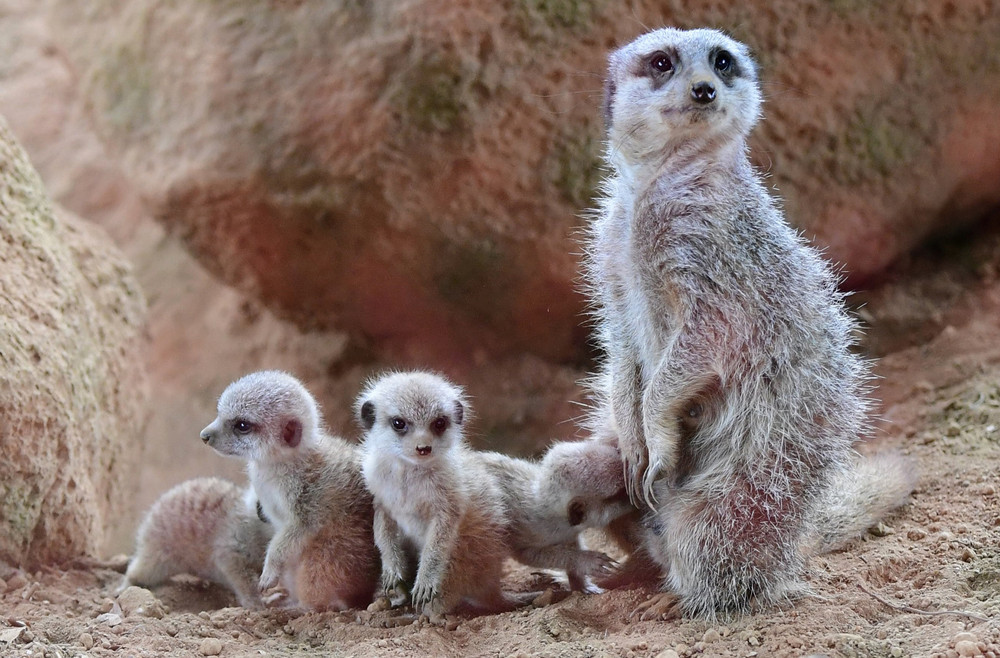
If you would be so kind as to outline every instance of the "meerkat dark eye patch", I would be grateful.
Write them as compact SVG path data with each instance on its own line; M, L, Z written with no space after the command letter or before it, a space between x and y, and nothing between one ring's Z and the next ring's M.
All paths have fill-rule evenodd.
M254 424L246 420L237 418L233 422L233 430L235 434L245 435L251 433L255 428Z
M448 418L442 415L433 420L430 425L430 429L433 434L440 437L448 428L449 424Z
M657 51L648 57L647 61L649 69L654 73L659 74L669 73L673 71L674 67L673 61L669 55L662 51Z
M303 430L302 424L296 420L287 421L282 430L282 440L288 447L293 448L297 447L301 441Z
M369 400L364 402L361 407L359 412L359 416L361 424L364 429L369 430L373 427L376 419L375 412L375 406L373 402Z
M584 521L586 514L586 508L583 502L579 500L572 500L567 508L568 523L572 526L580 525Z
M710 53L709 62L713 67L718 76L729 86L731 80L741 75L741 70L734 55L728 50L721 48L717 48Z

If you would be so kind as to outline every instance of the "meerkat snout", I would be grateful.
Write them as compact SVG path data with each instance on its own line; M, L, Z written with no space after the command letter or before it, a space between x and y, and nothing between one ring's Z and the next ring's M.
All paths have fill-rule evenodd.
M716 92L715 88L711 83L704 81L699 81L692 86L691 93L692 100L699 104L706 105L714 101L716 96Z

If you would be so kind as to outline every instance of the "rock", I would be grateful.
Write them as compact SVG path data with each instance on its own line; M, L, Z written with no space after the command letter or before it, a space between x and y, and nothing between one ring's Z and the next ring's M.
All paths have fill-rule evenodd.
M150 590L133 585L128 587L118 595L118 602L125 617L136 615L157 618L163 618L165 610L163 605Z
M980 653L979 649L975 641L962 640L955 643L955 651L963 658L970 658L979 655Z
M103 548L110 528L121 521L136 484L134 464L141 444L134 439L141 432L145 411L143 336L145 302L125 260L104 235L77 218L56 213L30 163L0 119L0 260L4 265L0 270L0 363L0 443L3 447L6 474L0 486L0 560L31 565L61 561L82 555L97 555Z
M711 628L706 630L703 636L702 641L706 643L706 644L715 642L721 640L721 635L718 630Z
M680 658L678 652L673 649L665 649L656 655L656 658Z
M206 638L200 643L199 650L202 656L216 656L221 654L223 647L221 640L214 638Z
M1000 72L983 59L1000 27L1000 16L975 3L895 5L878 12L849 12L830 2L757 1L737 6L681 1L667 10L652 4L630 22L612 21L613 6L588 5L576 21L554 21L542 9L496 3L431 10L428 0L392 5L376 17L363 5L317 4L249 6L197 2L82 3L58 0L51 11L60 47L80 72L87 103L105 141L137 185L155 215L181 235L212 272L300 322L346 329L361 344L408 359L436 362L481 348L493 356L527 351L551 362L585 358L588 350L578 318L584 302L573 282L579 270L571 240L599 179L603 129L592 76L578 73L604 71L607 44L625 42L644 24L714 25L749 43L763 63L765 95L777 89L796 91L765 108L766 119L754 135L754 153L782 193L791 219L858 282L871 277L938 230L970 224L1000 201L999 127L989 120L1000 99Z
M84 632L79 637L78 641L80 645L84 647L84 649L88 650L92 649L95 643L93 636L90 633Z

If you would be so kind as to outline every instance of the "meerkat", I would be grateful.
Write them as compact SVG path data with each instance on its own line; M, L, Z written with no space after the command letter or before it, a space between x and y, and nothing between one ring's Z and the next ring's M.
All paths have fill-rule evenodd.
M665 29L649 32L610 54L605 99L608 179L588 237L588 283L595 303L599 340L607 357L597 381L595 421L618 434L629 495L645 509L643 549L662 567L671 596L660 600L681 613L699 616L746 612L794 597L803 590L803 545L831 483L851 465L854 441L868 430L870 367L852 352L856 325L846 311L835 274L819 253L789 226L748 159L747 136L760 117L761 99L756 66L746 46L717 31ZM867 494L891 498L899 487L882 482Z
M382 591L394 606L405 602L408 594L414 609L433 617L456 611L462 604L482 612L509 611L522 602L501 589L503 563L510 553L506 540L507 527L502 490L491 473L464 442L463 425L471 411L462 389L435 374L417 371L389 374L372 380L356 400L355 411L364 432L362 447L364 480L375 500L374 537L382 558Z
M161 496L146 514L137 531L135 554L130 561L119 591L131 585L150 587L160 584L176 574L188 574L226 586L234 592L240 605L247 608L259 608L263 605L257 584L263 565L265 553L272 534L272 527L258 518L255 499L251 491L243 489L231 482L217 478L207 477L190 480L177 485Z
M614 573L616 563L604 553L585 549L580 542L580 531L589 528L605 529L619 518L636 511L625 493L620 454L616 446L608 442L578 441L557 443L548 449L540 461L534 462L493 452L475 453L475 457L487 466L502 489L508 529L507 542L515 559L528 566L565 571L571 590L594 591L587 578L607 578Z
M244 376L228 386L218 400L218 417L200 433L202 440L220 454L246 460L249 480L260 505L259 514L274 526L274 535L268 545L258 585L261 592L280 584L289 592L289 605L298 605L310 610L344 609L366 605L372 598L378 578L378 556L372 533L372 500L362 481L360 454L355 446L322 430L317 401L295 377L280 371L261 371Z

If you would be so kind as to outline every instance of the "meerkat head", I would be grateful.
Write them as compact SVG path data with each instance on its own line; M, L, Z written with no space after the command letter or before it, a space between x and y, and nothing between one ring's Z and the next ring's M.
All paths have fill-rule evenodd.
M319 425L319 411L315 399L295 377L280 371L262 371L249 374L230 384L218 400L218 417L201 432L201 439L220 454L252 460L267 459L282 459L295 453L302 444L312 442Z
M365 446L388 452L412 463L431 463L436 458L447 452L450 447L462 441L462 425L469 415L468 404L462 390L436 374L416 371L390 374L372 380L357 399L355 409L358 420L365 431Z
M536 484L539 498L555 508L560 515L564 514L569 525L584 528L605 526L615 519L634 509L629 500L625 486L624 471L620 451L615 444L605 441L589 440L554 444L546 453L541 462L544 475Z
M680 149L705 150L730 142L743 143L760 115L761 96L758 85L756 66L746 46L715 30L701 29L686 31L665 27L648 33L610 54L606 84L604 110L612 165L634 165L651 159L656 160Z

